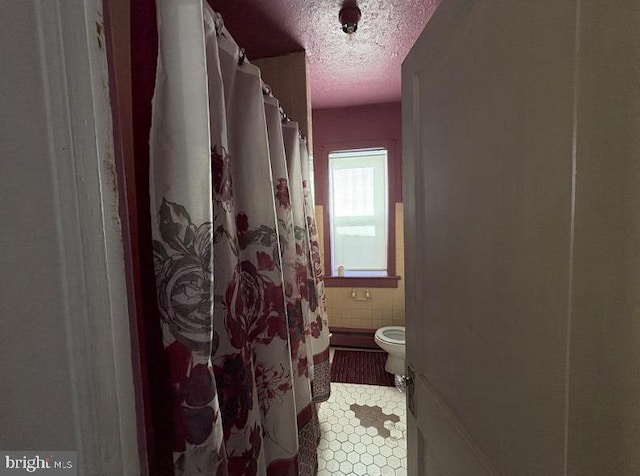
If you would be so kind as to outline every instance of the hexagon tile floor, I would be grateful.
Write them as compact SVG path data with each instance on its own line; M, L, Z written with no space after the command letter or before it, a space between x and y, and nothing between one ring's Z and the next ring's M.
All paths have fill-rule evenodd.
M343 476L352 475L375 476L406 476L406 412L405 395L394 388L390 387L336 383L331 382L331 398L319 406L319 417L322 435L319 447L319 469L318 476Z

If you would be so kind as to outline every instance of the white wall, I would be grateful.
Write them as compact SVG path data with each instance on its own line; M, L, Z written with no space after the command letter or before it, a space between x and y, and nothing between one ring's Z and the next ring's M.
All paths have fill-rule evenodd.
M0 247L0 450L77 450L82 475L139 474L138 455L129 326L124 275L124 261L119 220L103 23L100 0L70 0L63 2L43 0L3 0L0 21L0 211L1 222Z

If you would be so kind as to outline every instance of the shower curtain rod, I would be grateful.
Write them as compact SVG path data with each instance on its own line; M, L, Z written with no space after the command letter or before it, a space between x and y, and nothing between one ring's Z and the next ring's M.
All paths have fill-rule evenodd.
M251 64L246 56L245 49L240 47L228 30L224 25L224 21L220 13L214 11L215 15L215 22L216 34L219 36L224 36L231 41L235 45L239 52L238 64L241 65L246 62ZM277 99L272 92L272 88L261 79L262 91L263 95ZM283 123L294 122L281 105L279 105L279 110L281 117ZM299 129L298 133L300 138L306 143L306 138Z

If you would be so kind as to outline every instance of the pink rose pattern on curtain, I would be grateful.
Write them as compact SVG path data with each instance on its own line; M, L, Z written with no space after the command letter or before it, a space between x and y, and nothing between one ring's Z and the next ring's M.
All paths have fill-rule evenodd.
M313 474L315 463L317 459L316 444L320 435L319 424L311 392L309 367L314 361L308 334L310 314L303 311L303 284L308 277L298 271L305 272L305 266L297 264L302 256L297 253L296 238L288 170L285 155L281 120L278 101L271 97L264 97L273 181L281 249L286 304L288 317L291 355L296 406L298 413L298 433L300 457L300 474Z
M313 282L314 292L316 296L317 309L314 315L315 319L311 323L311 329L315 377L312 383L315 402L326 401L330 395L330 373L328 320L323 278L321 256L315 217L315 208L310 186L309 159L306 142L303 138L299 138L300 158L302 181L305 222L306 230L305 237L308 243L307 268L310 278Z
M248 63L239 65L239 50L222 25L221 19L202 0L157 0L159 51L151 135L151 195L156 280L164 345L170 367L173 434L174 466L176 475L315 475L319 434L315 402L328 397L328 368L313 366L319 350L327 340L326 314L318 335L316 313L308 302L323 302L309 251L309 225L302 209L303 229L294 227L295 213L291 204L295 196L285 162L282 132L273 121L273 108L263 100L259 70ZM301 174L296 185L303 186Z
M297 255L296 266L298 281L301 288L303 311L306 317L305 322L305 334L309 337L310 347L310 369L312 373L312 391L314 401L319 402L329 399L330 385L329 350L328 325L324 297L324 292L321 269L315 269L315 264L312 258L312 242L318 249L317 235L313 235L308 218L307 212L311 198L306 199L304 193L305 167L308 176L308 157L306 153L306 144L301 143L297 122L289 122L283 125L283 132L291 190L296 240L296 251ZM315 220L310 223L315 226Z

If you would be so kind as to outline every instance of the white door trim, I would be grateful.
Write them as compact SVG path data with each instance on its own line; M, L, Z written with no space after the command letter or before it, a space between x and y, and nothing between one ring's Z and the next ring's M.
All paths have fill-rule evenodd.
M79 475L140 475L136 425L135 405L122 239L118 208L118 197L109 96L106 48L102 18L102 0L35 1L37 16L49 130L50 158L56 189L57 228L63 257L67 339L69 348L74 415L79 467Z

